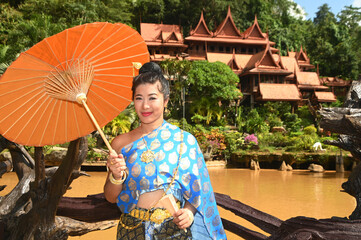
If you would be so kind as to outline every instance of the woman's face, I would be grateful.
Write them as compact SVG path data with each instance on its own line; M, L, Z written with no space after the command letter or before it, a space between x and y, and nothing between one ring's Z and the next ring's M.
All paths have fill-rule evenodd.
M136 112L140 119L141 123L146 124L152 124L150 123L161 124L163 121L163 117L164 107L166 107L168 100L164 100L164 95L159 90L161 83L157 82L153 84L149 83L141 84L135 89L134 100L134 104Z

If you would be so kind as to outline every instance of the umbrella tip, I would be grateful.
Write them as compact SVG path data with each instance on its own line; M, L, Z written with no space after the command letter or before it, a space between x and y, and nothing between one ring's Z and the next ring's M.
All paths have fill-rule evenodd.
M142 64L139 62L132 62L134 68L138 70L142 67Z
M83 100L86 101L87 98L85 93L79 93L78 95L77 93L76 99L79 104L82 104Z

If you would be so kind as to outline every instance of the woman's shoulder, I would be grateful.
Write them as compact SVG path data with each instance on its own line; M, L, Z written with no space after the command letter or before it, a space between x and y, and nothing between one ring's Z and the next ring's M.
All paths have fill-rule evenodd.
M120 153L121 149L132 142L133 142L136 137L137 131L136 129L135 129L131 131L123 134L121 134L115 137L112 141L111 145L114 150L119 153Z

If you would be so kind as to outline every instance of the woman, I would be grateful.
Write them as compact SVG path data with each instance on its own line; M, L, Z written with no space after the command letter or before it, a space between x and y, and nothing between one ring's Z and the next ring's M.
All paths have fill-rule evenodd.
M130 132L117 136L112 142L112 146L115 152L110 154L107 163L109 171L104 188L105 197L109 202L116 203L122 212L118 227L117 239L226 239L226 237L217 208L214 195L205 163L196 139L189 133L182 131L177 127L166 122L163 118L163 114L169 99L169 83L164 77L160 68L157 64L149 62L143 65L138 76L133 79L133 98L135 109L141 123L139 127ZM175 209L169 207L166 200L169 196L176 204Z

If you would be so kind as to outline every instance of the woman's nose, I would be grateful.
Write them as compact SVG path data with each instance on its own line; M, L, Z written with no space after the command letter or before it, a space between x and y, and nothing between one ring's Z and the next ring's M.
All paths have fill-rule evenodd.
M145 109L149 108L149 105L148 101L144 101L143 104L143 108Z

